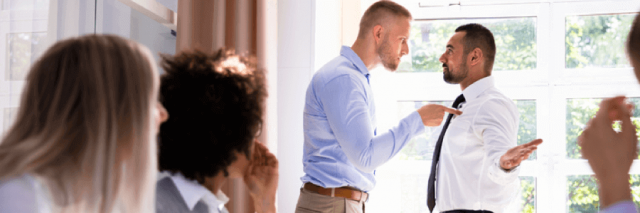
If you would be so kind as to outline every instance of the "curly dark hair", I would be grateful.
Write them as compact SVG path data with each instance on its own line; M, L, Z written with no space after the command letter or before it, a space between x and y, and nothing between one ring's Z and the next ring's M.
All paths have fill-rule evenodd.
M254 139L262 127L263 104L267 95L264 72L256 67L255 58L236 55L232 50L221 49L212 54L206 54L198 51L181 53L174 56L163 55L161 65L166 72L161 76L160 100L170 114L168 120L161 125L159 136L159 170L174 173L179 172L187 178L203 184L205 178L214 176L221 171L228 176L226 168L236 160L235 152L243 153L250 159L251 152L250 148Z

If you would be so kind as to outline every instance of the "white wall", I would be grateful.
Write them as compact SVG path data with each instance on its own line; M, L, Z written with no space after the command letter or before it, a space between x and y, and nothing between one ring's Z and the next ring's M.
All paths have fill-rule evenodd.
M314 72L326 63L340 54L341 45L350 46L355 40L361 15L360 0L278 0L278 71L277 78L278 86L277 91L278 119L278 147L277 154L280 164L280 175L278 197L278 212L294 212L302 183L300 179L304 174L302 168L302 159L304 138L303 133L303 113L306 90Z
M301 184L300 178L303 174L302 169L303 135L302 120L305 92L314 70L313 62L314 58L313 54L314 44L313 46L314 1L286 0L278 0L278 71L277 77L278 86L277 90L278 114L278 149L279 169L278 212L294 212L298 197Z

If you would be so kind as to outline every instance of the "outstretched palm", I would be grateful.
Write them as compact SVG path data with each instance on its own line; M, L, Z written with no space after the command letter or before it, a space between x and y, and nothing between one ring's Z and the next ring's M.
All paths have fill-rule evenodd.
M536 150L538 145L539 145L544 141L541 139L536 139L532 141L512 148L508 150L505 154L501 156L500 161L500 165L503 169L508 170L512 169L519 165L523 160L527 159L532 152Z

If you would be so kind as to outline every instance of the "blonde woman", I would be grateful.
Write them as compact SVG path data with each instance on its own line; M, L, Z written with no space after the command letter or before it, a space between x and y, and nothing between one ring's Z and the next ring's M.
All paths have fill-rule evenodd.
M153 59L148 49L134 42L114 36L91 35L61 41L54 45L34 64L29 73L15 123L0 144L0 213L11 212L131 212L153 212L154 185L157 166L156 144L154 138L159 126L167 117L166 111L157 100L159 81Z

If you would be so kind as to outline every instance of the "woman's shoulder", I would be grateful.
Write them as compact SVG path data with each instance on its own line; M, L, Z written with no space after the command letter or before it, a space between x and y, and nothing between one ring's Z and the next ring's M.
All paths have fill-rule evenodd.
M0 213L19 212L28 212L26 213L35 212L42 212L40 207L42 206L38 198L44 193L41 189L39 181L31 175L26 174L18 177L0 180L0 207Z

